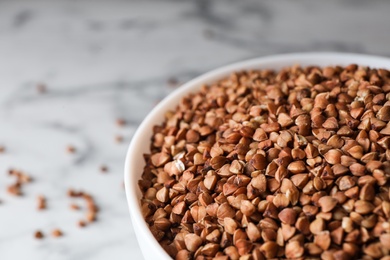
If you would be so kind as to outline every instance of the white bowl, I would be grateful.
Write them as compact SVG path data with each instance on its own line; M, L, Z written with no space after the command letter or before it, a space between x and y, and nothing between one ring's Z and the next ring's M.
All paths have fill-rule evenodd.
M148 115L143 121L134 135L128 149L125 165L124 179L127 199L133 225L137 239L145 259L171 259L155 239L149 229L141 213L140 205L141 193L138 187L138 181L141 177L145 163L142 155L149 152L153 126L162 123L165 111L175 109L181 98L191 92L195 92L204 84L209 84L227 76L233 72L242 70L259 69L273 69L278 70L284 67L299 64L303 66L316 65L320 66L335 65L339 65L344 66L352 63L377 68L385 68L390 69L390 59L381 57L356 54L332 53L296 53L258 58L240 62L220 68L204 74L188 82L173 92L158 104Z

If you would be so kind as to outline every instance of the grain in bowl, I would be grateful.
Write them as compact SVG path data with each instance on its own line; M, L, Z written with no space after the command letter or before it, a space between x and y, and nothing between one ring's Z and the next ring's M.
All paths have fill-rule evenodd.
M234 73L230 77L204 87L199 92L183 98L176 111L167 113L165 123L155 127L150 154L145 156L146 166L139 184L143 193L142 212L155 237L169 254L177 259L198 258L242 259L293 258L353 259L357 258L378 259L389 254L389 172L390 168L388 146L390 132L388 107L389 71L351 65L346 67L291 67L277 72L266 70Z

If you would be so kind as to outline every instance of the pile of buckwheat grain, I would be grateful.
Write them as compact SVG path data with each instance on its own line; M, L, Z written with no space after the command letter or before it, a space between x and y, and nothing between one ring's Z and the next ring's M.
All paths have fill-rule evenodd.
M169 255L177 259L337 259L390 259L390 71L350 65L346 67L290 67L277 72L269 70L239 72L208 86L203 86L200 91L183 98L175 111L167 112L164 123L154 127L150 154L144 155L146 164L139 186L143 193L142 212L154 236Z

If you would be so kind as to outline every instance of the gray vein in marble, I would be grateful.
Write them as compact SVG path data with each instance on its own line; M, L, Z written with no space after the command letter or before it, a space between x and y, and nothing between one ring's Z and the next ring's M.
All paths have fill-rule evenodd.
M14 20L12 24L12 26L16 29L18 29L30 22L33 18L33 12L30 10L26 9L19 12L15 15Z
M199 1L194 1L196 7L194 12L191 13L195 19L203 20L205 22L214 26L221 27L219 28L231 29L234 23L233 22L230 17L225 17L217 15L214 11L214 6L212 1L204 0L197 0ZM184 17L188 17L188 13L184 13L182 17L184 20Z

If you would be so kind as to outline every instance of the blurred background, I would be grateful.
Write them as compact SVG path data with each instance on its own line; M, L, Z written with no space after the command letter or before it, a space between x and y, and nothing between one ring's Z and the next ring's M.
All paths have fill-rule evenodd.
M390 1L363 1L359 0L331 1L314 1L196 0L150 0L144 1L120 0L100 1L84 0L80 1L68 0L47 1L35 0L0 0L0 259L142 259L131 225L122 183L124 158L128 144L137 126L154 105L182 83L207 71L229 63L255 57L282 53L320 51L351 52L390 56ZM68 198L66 191L71 188L85 191L92 195L100 209L96 221L83 228L78 227L77 222L85 218L86 206L84 200ZM23 196L15 196L6 191L15 181L15 176L7 175L10 168L19 169L32 176L33 181L22 186ZM37 197L40 193L47 198L47 209L37 211ZM65 234L59 238L52 237L51 232L58 227ZM78 211L71 211L69 205L74 202L82 208ZM33 238L38 229L44 234L44 239ZM74 149L75 153L69 153L69 147Z

